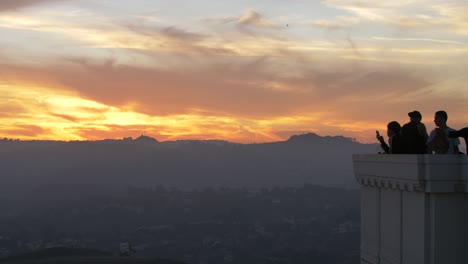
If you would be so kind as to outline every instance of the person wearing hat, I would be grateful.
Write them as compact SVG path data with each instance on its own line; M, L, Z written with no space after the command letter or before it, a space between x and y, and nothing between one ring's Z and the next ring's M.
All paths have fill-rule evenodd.
M427 148L426 144L428 137L427 131L425 125L421 122L422 116L420 112L415 110L416 111L409 112L408 115L411 121L402 126L401 133L402 139L406 154L423 154L427 153Z

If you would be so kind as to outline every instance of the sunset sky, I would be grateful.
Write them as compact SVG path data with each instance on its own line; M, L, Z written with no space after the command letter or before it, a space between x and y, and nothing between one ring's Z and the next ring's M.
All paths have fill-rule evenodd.
M436 110L446 110L449 115L448 125L456 129L468 126L468 2L464 0L377 1L371 0L262 0L256 1L156 0L0 0L0 138L70 140L92 140L108 138L137 137L146 129L147 134L161 141L181 139L220 139L245 143L286 140L290 135L311 132L321 135L341 135L354 138L361 142L375 142L375 130L386 131L386 124L393 120L405 123L409 120L407 112L419 110L429 131L434 128L433 115Z

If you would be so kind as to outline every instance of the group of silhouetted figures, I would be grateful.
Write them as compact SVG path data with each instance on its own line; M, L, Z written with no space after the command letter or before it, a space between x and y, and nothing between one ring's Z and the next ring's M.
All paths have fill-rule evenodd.
M416 111L409 112L410 121L401 127L399 123L395 121L388 123L387 128L387 134L389 138L388 145L382 136L376 131L378 140L381 144L382 149L389 154L462 154L459 150L458 146L460 143L459 137L464 138L468 150L468 127L458 130L448 127L447 123L448 117L446 111L437 111L434 116L434 121L436 128L428 135L425 125L421 122L422 116L420 112Z

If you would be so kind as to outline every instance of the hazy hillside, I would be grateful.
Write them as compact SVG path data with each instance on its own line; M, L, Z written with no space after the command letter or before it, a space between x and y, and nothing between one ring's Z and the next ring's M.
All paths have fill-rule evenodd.
M80 185L82 189L92 193L125 189L127 185L142 186L167 185L182 188L203 188L209 186L252 187L297 186L307 183L338 186L350 186L354 185L351 156L354 153L374 153L378 151L377 145L362 144L345 137L321 137L312 133L290 137L288 141L258 144L239 144L222 141L184 141L162 142L147 140L112 140L76 142L30 141L0 141L0 188L3 195L22 194L52 186L71 185Z

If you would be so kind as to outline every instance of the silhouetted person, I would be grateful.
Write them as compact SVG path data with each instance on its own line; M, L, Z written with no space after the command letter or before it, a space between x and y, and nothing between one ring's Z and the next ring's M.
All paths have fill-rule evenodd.
M409 118L410 116L410 121L403 126L401 130L401 134L404 147L404 152L408 154L423 154L427 153L427 148L426 144L428 139L427 131L425 125L421 122L422 116L419 111L413 111L408 113Z
M389 144L386 143L381 135L377 134L376 138L378 139L381 144L382 149L388 154L403 154L404 150L402 142L400 133L401 127L399 123L395 121L393 121L387 124L387 134L389 138Z
M467 152L468 155L468 126L457 131L449 131L448 137L451 138L453 138L462 137L465 141Z
M428 146L429 153L442 154L458 154L459 152L458 146L460 142L458 138L448 138L449 132L455 131L455 130L447 126L447 122L448 116L445 111L436 111L434 118L434 122L437 127L430 133L427 144Z

